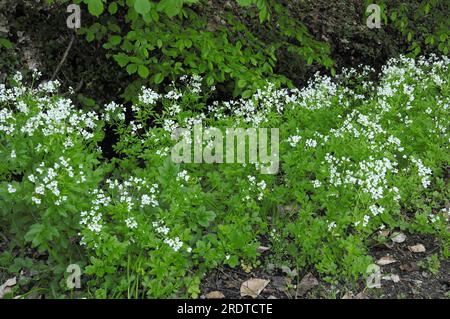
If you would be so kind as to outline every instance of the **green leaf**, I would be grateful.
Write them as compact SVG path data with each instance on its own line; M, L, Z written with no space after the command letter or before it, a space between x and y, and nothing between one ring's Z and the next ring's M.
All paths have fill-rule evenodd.
M247 90L243 92L242 95L243 98L250 98L248 97L252 96L253 92L251 90Z
M201 226L206 227L210 224L210 222L214 220L216 216L216 214L215 213L211 211L207 211L203 208L204 209L200 210L198 218L198 222Z
M36 247L40 246L43 242L43 233L45 230L45 226L42 224L33 224L25 235L24 237L27 242L32 242L33 247Z
M242 6L247 6L251 5L254 1L255 0L237 0L238 4Z
M113 57L118 63L121 67L124 67L129 61L129 60L128 56L127 56L123 54L116 54L118 55L114 55Z
M140 77L145 78L147 78L149 74L149 69L144 65L139 65L138 69L138 73Z
M89 0L88 3L88 10L90 13L91 14L98 17L102 12L103 12L104 8L102 0Z
M181 11L183 4L183 0L162 0L158 3L157 7L158 11L163 11L170 17L176 16Z
M110 4L108 8L108 12L112 15L113 15L118 11L118 7L116 2L114 2Z
M267 7L264 6L260 11L259 15L260 23L263 23L267 18L268 14Z
M86 34L86 38L88 42L92 42L95 38L95 37L94 33L89 30L88 30Z
M121 43L122 37L118 35L113 35L115 36L111 36L110 41L111 44L115 46Z
M154 80L155 84L160 84L164 79L164 75L161 73L159 73L155 75Z
M129 64L126 68L126 72L127 70L128 74L132 74L136 72L137 71L137 67L139 67L135 64Z
M244 88L246 86L247 82L246 80L242 79L241 79L237 82L237 86L240 88Z
M136 0L134 4L134 7L137 12L143 15L149 12L151 8L149 0Z
M0 38L0 47L2 47L2 46L6 48L6 49L10 49L14 46L13 45L9 40L4 38Z
M214 83L214 77L212 75L208 75L206 79L206 82L208 86L212 86Z

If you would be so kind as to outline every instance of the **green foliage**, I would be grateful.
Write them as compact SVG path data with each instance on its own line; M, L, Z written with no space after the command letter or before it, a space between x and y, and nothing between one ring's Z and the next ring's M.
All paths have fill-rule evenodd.
M329 56L329 47L313 39L303 25L289 16L289 11L277 2L265 0L238 2L244 7L221 7L218 12L215 4L209 5L204 1L163 0L158 2L146 0L109 1L93 0L80 0L75 3L86 3L91 14L99 17L91 26L84 25L80 32L85 35L88 41L101 41L114 60L132 76L137 75L134 85L128 88L126 98L130 99L142 84L159 84L164 81L168 83L183 74L199 74L207 79L208 84L225 83L233 94L248 97L258 88L262 86L267 78L274 82L290 83L287 78L273 74L277 61L277 53L280 49L287 50L308 64L315 63L331 68L333 63ZM259 20L252 22L260 28L269 28L274 35L270 40L256 36L247 25L239 19L239 15L248 13L252 15L258 10Z
M450 41L450 22L448 18L448 14L450 10L450 5L448 1L442 0L428 0L426 1L392 1L388 3L383 1L377 3L382 9L385 27L389 27L393 26L399 32L409 45L408 51L414 56L428 52L433 50L445 55L449 55Z
M436 254L433 254L429 256L423 261L420 261L418 264L421 268L430 271L433 275L437 275L439 272L441 265L439 258L440 257Z
M10 49L14 46L13 45L8 39L4 38L0 38L0 48L5 47L3 48Z
M368 249L383 228L432 234L441 240L444 254L450 243L444 212L449 193L444 180L449 157L449 58L411 59L403 58L391 61L384 67L377 85L369 80L371 71L367 68L360 73L349 69L334 79L319 75L304 89L285 89L269 83L247 99L212 103L208 102L214 91L201 76L184 76L169 86L161 86L159 93L143 86L132 102L130 121L122 105L111 102L101 114L77 111L67 99L56 95L57 83L42 84L33 89L23 85L19 74L13 78L12 87L0 86L0 171L1 231L11 239L8 250L32 246L42 254L48 254L48 266L54 272L51 295L65 295L64 271L68 264L77 263L84 267L81 296L103 298L123 298L198 297L200 281L210 269L224 266L250 269L266 262L292 269L314 268L329 282L344 280L355 282L364 277L367 267L373 261ZM280 133L280 168L277 174L261 174L262 160L252 163L173 163L170 153L177 140L171 138L177 127L192 129L199 122L204 128L215 127L225 132L226 128L278 128ZM113 128L118 141L113 146L117 156L109 162L102 157L97 145L101 140L105 126ZM268 260L263 260L258 250L263 238L271 248ZM22 253L13 263L18 267L31 267ZM0 263L10 263L14 259L11 254L1 254ZM429 269L436 269L436 260L429 259ZM202 148L210 142L205 139Z
M0 190L2 232L11 236L13 246L24 247L29 243L39 251L48 253L50 264L54 266L56 272L62 273L70 261L79 261L83 259L79 249L71 244L77 234L79 217L77 211L81 206L89 189L101 181L106 166L99 167L99 154L96 144L103 139L102 124L90 113L78 111L71 105L71 101L48 93L57 90L58 82L40 86L40 93L33 93L25 89L15 95L9 90L2 90L2 124L8 121L7 125L2 127L0 142L1 154L0 177L2 181L11 181L9 188ZM20 73L13 80L14 86L22 86ZM11 94L9 99L3 94ZM33 79L38 79L36 72ZM15 96L13 104L10 99ZM14 120L10 117L14 113Z

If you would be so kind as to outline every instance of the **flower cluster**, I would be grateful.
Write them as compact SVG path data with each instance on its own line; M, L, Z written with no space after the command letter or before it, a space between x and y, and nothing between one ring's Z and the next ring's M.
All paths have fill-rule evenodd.
M27 176L28 180L35 185L34 192L31 198L32 202L37 205L41 204L43 199L51 198L51 201L58 206L67 201L68 197L68 191L61 192L59 184L59 180L63 180L65 181L70 180L77 184L85 183L86 179L83 165L79 164L75 169L70 163L70 159L60 156L58 162L55 162L52 167L47 167L45 162L41 162L35 170L35 173ZM52 198L47 195L51 194L55 197Z
M138 98L141 103L148 105L152 105L154 104L160 99L161 95L150 89L151 88L142 87L142 92L139 96Z
M166 236L169 234L170 230L164 223L163 221L157 221L152 223L152 224L154 228L157 233L162 235L166 237L162 241L170 247L176 252L180 250L183 245L183 243L180 239L179 237L170 238ZM188 248L187 248L188 252L192 250Z
M261 201L264 197L264 196L267 186L266 182L263 180L256 182L256 177L251 175L250 174L247 178L250 184L250 186L249 191L253 191L252 192L256 191L257 195L257 200ZM246 199L250 199L248 195L247 195Z

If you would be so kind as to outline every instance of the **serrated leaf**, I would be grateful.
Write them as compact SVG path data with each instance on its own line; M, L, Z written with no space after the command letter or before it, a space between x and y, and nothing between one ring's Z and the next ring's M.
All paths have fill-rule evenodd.
M206 227L210 224L210 222L214 220L216 216L216 215L214 212L210 211L204 211L200 214L198 221L201 226Z

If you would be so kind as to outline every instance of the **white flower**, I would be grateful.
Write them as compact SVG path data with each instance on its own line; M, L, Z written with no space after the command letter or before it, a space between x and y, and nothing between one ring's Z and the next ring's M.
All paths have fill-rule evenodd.
M330 222L328 225L328 231L330 231L334 228L336 228L336 223L334 222Z
M322 184L319 180L315 180L313 181L312 182L314 188L319 188Z
M21 83L23 78L22 74L20 73L22 72L17 71L13 77L13 80L19 83Z
M170 238L164 240L164 244L165 243L168 245L176 252L180 249L183 245L182 241L178 238L180 237L175 237L174 239L170 239Z
M364 215L363 220L363 227L366 227L368 224L370 220L370 216L368 215Z
M297 135L293 135L295 136L290 136L287 141L288 141L291 146L294 147L296 146L301 139L301 136Z
M148 105L152 105L161 97L159 94L148 88L142 87L142 92L140 96L139 94L139 100L140 102ZM138 110L136 106L135 105L133 110L136 111Z
M8 192L11 193L15 193L16 192L16 188L15 188L10 184L8 184Z
M375 205L371 205L369 208L369 209L373 216L377 216L378 214L382 214L384 212L384 208L380 206Z
M126 224L129 229L133 229L137 228L138 225L135 219L136 218L130 217L125 220L125 222Z
M156 196L152 194L151 195L143 194L141 198L141 207L147 206L148 205L152 205L150 206L154 207L158 206L158 201L156 200ZM150 191L151 193L153 189L153 193L154 192L154 188L153 187Z
M50 81L42 83L39 85L38 90L45 93L55 93L58 89L60 86L60 82L57 80L53 80L55 81Z
M177 174L177 181L183 181L188 182L190 178L190 176L189 176L187 171L185 170L182 171Z
M307 147L314 148L317 146L317 141L313 139L307 139L305 142L305 144Z
M33 203L35 203L37 205L41 204L41 199L33 196L31 199Z

